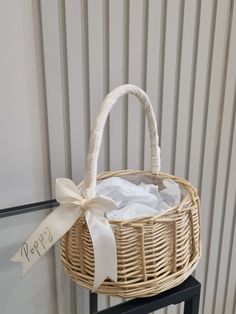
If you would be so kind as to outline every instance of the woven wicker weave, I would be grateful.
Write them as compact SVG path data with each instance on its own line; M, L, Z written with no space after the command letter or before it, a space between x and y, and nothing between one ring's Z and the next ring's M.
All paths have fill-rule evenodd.
M185 194L179 205L153 217L124 221L112 221L112 226L116 241L118 269L118 282L116 283L108 279L100 286L96 292L126 298L151 296L177 285L184 281L193 271L196 267L201 255L200 230L199 199L196 189L186 180L167 174L159 172L160 160L155 118L147 95L138 87L131 85L125 85L116 89L106 97L90 140L85 181L81 183L90 197L95 195L98 152L100 147L103 128L108 115L113 105L120 96L130 92L138 97L143 105L148 121L151 144L152 160L151 171L124 170L113 172L112 171L103 173L98 176L99 180L115 176L126 178L130 176L137 177L144 174L158 186L164 178L169 178L178 183L181 189ZM70 230L61 238L61 259L65 270L74 281L87 288L92 290L94 275L94 256L91 238L84 218L80 217Z

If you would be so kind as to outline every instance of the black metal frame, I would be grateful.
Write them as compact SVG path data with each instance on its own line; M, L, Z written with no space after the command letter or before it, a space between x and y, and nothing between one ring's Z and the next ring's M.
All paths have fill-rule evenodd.
M55 199L53 200L49 200L35 203L23 205L12 207L1 209L0 210L0 218L16 215L21 214L23 214L40 210L47 209L55 207L59 205Z
M146 314L168 306L174 304L174 305L185 301L184 310L184 314L197 314L199 306L201 284L194 278L191 275L188 279L178 286L152 297L134 299L109 308L101 311L97 312L97 295L94 293L90 293L90 314Z
M201 285L196 279L191 276L188 279L178 286L152 297L144 298L139 298L124 302L120 304L98 312L97 305L97 293L90 293L89 304L90 302L90 314L146 314L151 312L165 307L172 304L177 304L185 301L184 310L184 314L198 314L198 310L199 306ZM49 200L41 202L2 209L0 211L0 218L6 217L19 214L23 214L31 212L55 207L59 205L56 200Z

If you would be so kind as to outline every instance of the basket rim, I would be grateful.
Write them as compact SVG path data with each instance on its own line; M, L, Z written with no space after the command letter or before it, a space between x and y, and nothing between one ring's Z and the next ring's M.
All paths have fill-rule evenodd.
M109 221L110 225L133 223L142 223L146 220L157 220L157 218L159 222L166 222L170 220L161 217L172 212L176 212L180 213L187 202L191 202L194 198L199 201L198 192L196 188L190 182L183 178L164 172L160 172L157 174L150 171L143 170L125 169L126 170L106 171L102 172L97 175L97 180L103 180L110 177L121 177L127 175L133 174L138 175L144 174L153 177L161 177L171 179L184 187L188 192L183 198L180 203L176 206L171 207L164 211L153 216L150 216L125 220L115 220ZM83 179L77 186L79 188L83 187L84 181ZM192 191L192 193L189 192Z

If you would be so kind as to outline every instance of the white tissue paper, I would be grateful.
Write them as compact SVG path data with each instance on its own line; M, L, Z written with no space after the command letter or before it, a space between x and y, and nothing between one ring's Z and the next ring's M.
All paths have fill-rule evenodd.
M111 197L117 205L118 209L106 212L106 217L110 220L128 220L137 218L141 218L153 216L179 204L181 199L181 192L178 184L172 180L166 179L162 181L163 189L158 192L158 186L153 184L147 184L142 182L137 185L119 177L112 177L97 183L96 194Z

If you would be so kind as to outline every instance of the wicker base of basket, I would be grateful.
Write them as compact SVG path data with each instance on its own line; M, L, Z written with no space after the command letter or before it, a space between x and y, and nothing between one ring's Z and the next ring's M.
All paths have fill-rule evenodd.
M172 208L154 217L129 221L116 221L112 222L112 226L116 241L117 248L118 278L118 282L116 283L108 279L98 288L97 293L118 296L123 298L144 297L151 296L171 288L183 282L193 271L196 267L201 255L200 230L199 200L196 189L188 182L180 178L159 172L158 178L148 172L140 171L127 170L125 171L107 172L98 176L99 180L114 176L121 176L119 177L146 175L153 179L156 183L161 180L168 178L177 182L186 193L178 207ZM72 280L89 289L92 291L94 275L94 256L92 242L87 226L83 217L80 217L69 231L61 240L61 260L64 268Z

